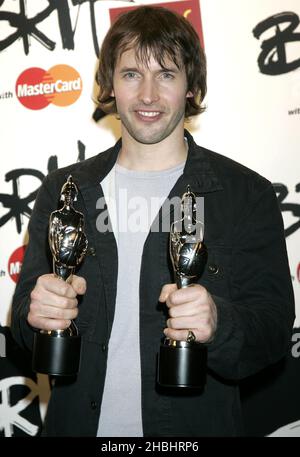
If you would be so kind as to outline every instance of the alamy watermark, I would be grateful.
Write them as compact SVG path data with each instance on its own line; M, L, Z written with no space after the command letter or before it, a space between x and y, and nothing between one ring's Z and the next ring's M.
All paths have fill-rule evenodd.
M183 203L181 198L177 196L170 199L155 197L149 199L139 196L128 198L128 193L126 189L120 189L116 199L106 199L102 197L97 200L96 208L101 211L97 218L96 223L97 230L102 233L113 230L111 222L114 212L118 230L118 232L124 233L128 232L133 233L141 232L145 233L152 232L170 232L172 226L177 232L184 233L192 238L185 240L192 242L203 240L204 224L204 197L195 197L193 204L188 201ZM161 217L157 216L161 208Z
M294 358L299 358L300 356L300 334L299 332L292 334L292 342L296 343L292 346L291 350L291 353Z
M6 356L6 339L5 335L0 333L0 358L5 358Z

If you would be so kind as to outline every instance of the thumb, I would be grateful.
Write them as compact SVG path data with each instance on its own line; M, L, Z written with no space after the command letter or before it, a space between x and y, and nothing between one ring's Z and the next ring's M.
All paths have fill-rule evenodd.
M86 281L83 277L82 277L75 275L73 275L72 278L71 285L77 294L82 295L86 292L86 286L87 288Z
M158 300L161 302L166 302L167 299L170 294L171 293L178 289L176 284L167 284L162 287L160 295Z

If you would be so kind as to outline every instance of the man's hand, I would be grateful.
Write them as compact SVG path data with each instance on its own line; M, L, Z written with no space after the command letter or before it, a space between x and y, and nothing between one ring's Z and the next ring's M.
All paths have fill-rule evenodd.
M185 288L177 289L176 284L168 284L163 286L159 299L160 302L166 302L169 312L170 317L167 321L167 328L164 329L164 333L167 338L179 341L185 341L190 329L195 335L197 342L203 343L212 341L217 327L217 311L216 306L211 296L203 286L196 284Z
M35 286L31 293L31 297L30 310L27 317L28 323L32 326L39 329L48 330L64 329L70 326L72 320L76 318L78 314L78 302L76 297L85 293L86 289L86 282L84 278L74 275L70 284L56 277L52 274L47 274L39 277Z

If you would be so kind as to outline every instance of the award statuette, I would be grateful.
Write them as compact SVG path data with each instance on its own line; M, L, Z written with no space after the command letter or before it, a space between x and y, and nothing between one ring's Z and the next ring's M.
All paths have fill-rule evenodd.
M64 206L60 209L51 213L49 224L49 243L53 258L53 269L55 276L65 281L70 281L75 269L83 259L86 253L88 244L84 230L84 220L82 214L74 209L73 202L77 199L78 189L73 180L71 175L61 189L61 200ZM41 330L35 333L34 337L33 354L33 370L37 372L44 373L56 376L69 376L76 375L79 370L81 339L75 324L72 320L71 325L66 329L48 330Z
M170 252L176 283L178 288L188 287L193 285L202 274L207 260L207 249L203 242L203 223L196 219L196 198L188 185L187 192L182 196L181 207L182 216L179 220L172 222L170 233ZM158 383L163 386L170 387L203 388L206 378L206 364L207 354L206 347L199 343L195 342L195 336L190 329L186 341L178 341L167 338L166 337L161 345L158 361Z

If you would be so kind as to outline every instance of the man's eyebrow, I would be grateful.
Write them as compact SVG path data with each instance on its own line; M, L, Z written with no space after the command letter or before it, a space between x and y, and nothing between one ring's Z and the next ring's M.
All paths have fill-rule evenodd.
M123 67L120 69L120 73L133 72L141 71L136 67Z
M179 71L178 67L175 66L170 68L166 67L162 67L162 68L158 70L158 73L169 72L178 73Z
M179 71L179 69L175 66L170 68L166 67L162 67L157 70L154 71L154 73L162 73L167 72L178 73ZM120 73L133 72L139 72L143 70L137 67L122 67L119 71Z

